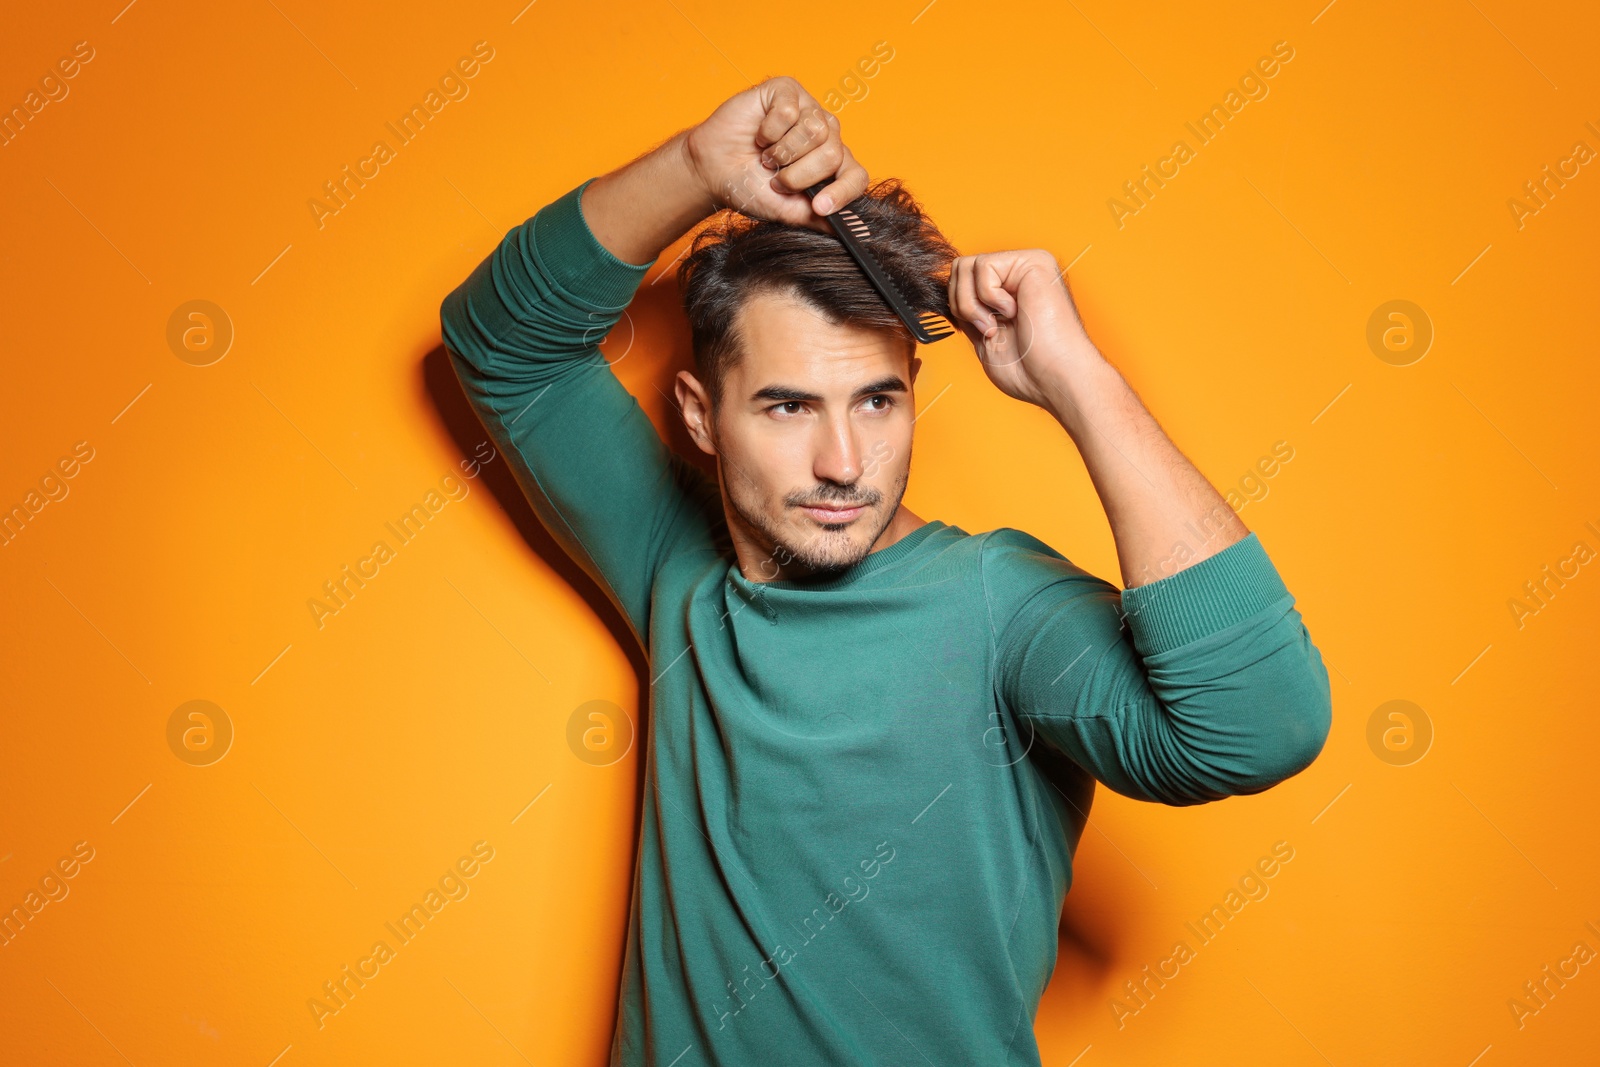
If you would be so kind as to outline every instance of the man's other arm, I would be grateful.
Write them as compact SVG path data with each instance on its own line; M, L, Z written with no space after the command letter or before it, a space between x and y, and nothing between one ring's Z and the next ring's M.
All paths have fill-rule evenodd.
M442 303L441 326L444 343L465 392L546 529L618 605L643 647L648 641L649 593L658 564L681 542L706 541L713 517L704 505L703 475L668 450L635 399L617 380L597 347L622 315L648 265L622 261L598 244L581 217L581 185L515 228Z
M716 484L667 448L638 404L614 376L597 347L623 314L645 272L664 248L713 211L725 206L798 224L825 225L800 189L837 172L838 178L822 193L843 203L860 194L866 176L840 143L838 126L794 80L779 77L734 96L702 123L610 174L575 188L520 225L442 302L441 332L459 380L544 525L622 610L641 645L648 648L650 593L658 567L673 551L710 544L710 530L723 518Z

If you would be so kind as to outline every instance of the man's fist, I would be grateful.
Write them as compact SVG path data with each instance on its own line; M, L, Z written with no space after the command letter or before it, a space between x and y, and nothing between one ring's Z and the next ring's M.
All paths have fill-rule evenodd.
M971 341L990 380L1010 397L1046 407L1075 361L1094 351L1053 255L1043 250L1022 250L964 256L953 261L948 286L949 301L959 326Z
M731 98L690 131L684 143L689 166L715 203L754 217L832 232L823 217L859 196L866 188L867 174L841 141L839 122L791 77L774 77ZM833 177L813 202L804 193L805 188Z

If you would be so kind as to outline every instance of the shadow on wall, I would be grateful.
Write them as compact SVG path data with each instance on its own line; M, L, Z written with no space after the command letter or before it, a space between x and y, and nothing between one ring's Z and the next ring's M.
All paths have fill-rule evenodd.
M1029 756L1056 792L1057 810L1061 813L1073 855L1072 877L1058 929L1058 955L1055 971L1039 1008L1042 1016L1048 1011L1053 1023L1075 1029L1087 1026L1099 1001L1086 991L1101 989L1115 961L1121 941L1128 897L1114 882L1131 873L1126 867L1114 871L1089 864L1080 847L1097 787L1093 778L1068 757L1048 745L1038 745Z
M641 797L647 764L643 756L649 730L648 713L649 665L624 617L594 580L582 570L546 530L501 456L500 461L487 463L479 469L479 488L488 491L530 550L577 592L607 628L614 642L624 651L635 674L640 697L632 713L636 727L634 797ZM423 357L419 366L422 388L432 402L443 429L459 453L458 460L473 457L479 444L490 438L457 377L445 346L439 341ZM643 804L635 804L633 820L628 832L626 847L633 850L640 834ZM615 969L619 975L625 963L625 938L615 937ZM564 719L571 709L550 706L547 714ZM626 912L619 918L619 929L626 928Z
M639 648L625 619L597 583L586 574L544 527L504 460L483 465L477 481L489 492L532 552L582 596L598 618L604 622L617 645L624 651L640 681L640 694L648 693L648 667L643 651ZM474 449L490 437L457 378L444 345L440 342L424 356L420 367L424 390L433 402L442 425L463 460L474 456ZM641 707L637 721L644 721Z
M667 445L715 477L715 463L692 444L672 398L672 381L678 369L693 370L687 324L684 320L674 279L666 276L659 284L642 286L633 304L600 349L621 382L634 394L661 432L665 426ZM585 599L629 659L640 682L640 693L648 693L649 666L625 619L604 592L545 529L505 462L483 465L480 478L532 551ZM457 378L443 343L437 339L420 363L422 388L436 410L443 429L463 460L470 457L489 436ZM644 722L644 708L640 708L638 722Z
M673 396L672 382L678 369L693 369L689 330L683 315L675 278L668 275L652 286L647 279L626 314L600 348L621 382L637 398L673 451L690 458L715 479L715 461L695 447L682 423ZM648 728L647 711L650 672L646 656L634 639L628 623L599 585L577 564L543 526L505 461L484 464L478 477L530 549L583 598L627 656L637 678L641 699L634 712L642 746ZM437 412L441 428L454 445L460 459L470 458L489 436L456 375L446 348L438 337L420 361L421 388ZM661 258L666 264L676 252L671 248ZM637 762L642 783L644 760Z
M662 268L656 266L640 288L628 312L601 349L619 380L638 398L645 411L651 415L668 446L716 481L715 459L702 452L689 436L675 400L674 380L678 370L694 371L690 330L683 310L674 273L654 281ZM671 247L657 261L665 265L678 253Z

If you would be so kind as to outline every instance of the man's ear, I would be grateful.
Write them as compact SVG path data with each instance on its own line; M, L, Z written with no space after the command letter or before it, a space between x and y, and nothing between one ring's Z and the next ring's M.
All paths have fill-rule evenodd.
M701 450L708 455L717 455L710 399L705 388L691 372L681 369L675 377L675 392L680 412L690 436Z
M910 362L910 375L911 383L914 384L918 373L923 362L921 357L913 355Z

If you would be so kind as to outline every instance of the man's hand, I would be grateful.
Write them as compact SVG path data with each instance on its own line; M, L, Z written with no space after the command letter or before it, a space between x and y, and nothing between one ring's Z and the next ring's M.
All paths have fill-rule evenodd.
M1008 396L1048 408L1077 364L1094 351L1052 254L1042 250L1007 251L960 257L952 265L948 287L950 305L960 327L972 343L990 380Z
M754 217L831 231L823 217L862 194L868 175L841 140L839 122L792 78L777 76L732 97L688 133L682 145L688 165L715 203ZM815 203L805 195L805 188L831 177L835 179L818 193Z
M777 77L739 93L717 108L703 123L675 135L644 156L590 183L583 194L581 211L601 245L628 264L648 263L717 208L731 207L747 215L832 232L823 216L862 194L868 176L840 140L839 124L793 78ZM833 177L812 203L803 190Z

